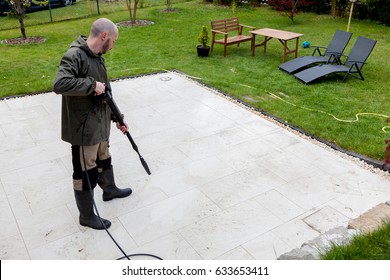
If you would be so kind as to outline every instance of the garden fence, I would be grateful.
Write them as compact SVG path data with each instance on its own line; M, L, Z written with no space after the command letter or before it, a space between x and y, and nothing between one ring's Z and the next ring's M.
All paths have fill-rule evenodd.
M103 16L107 14L119 11L127 11L126 0L77 0L73 5L64 7L60 6L55 6L49 7L48 5L41 10L32 12L26 12L24 19L24 23L26 27L36 25L52 22L55 22L73 19L88 17L101 14ZM19 23L16 17L10 14L7 16L0 17L0 30L5 30L19 28ZM140 0L138 7L140 8L161 5L166 5L167 0ZM174 2L184 2L179 0Z

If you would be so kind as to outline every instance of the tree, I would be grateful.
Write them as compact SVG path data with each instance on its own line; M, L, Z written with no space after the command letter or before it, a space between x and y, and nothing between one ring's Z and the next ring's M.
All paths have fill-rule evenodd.
M29 6L30 5L30 1L28 0L6 0L8 3L12 11L18 19L20 27L20 29L23 39L27 39L24 22L25 8Z
M136 24L136 16L137 8L139 1L140 0L134 0L132 3L132 0L126 0L127 9L128 9L130 15L130 19L133 25Z
M167 11L171 11L172 9L172 0L166 0Z
M305 6L311 5L313 3L308 1L311 1L309 0L268 0L268 4L274 7L276 11L277 11L283 15L285 15L292 21L293 21L298 12L300 7Z
M331 0L331 15L335 17L342 17L346 14L347 10L348 2L350 1L344 0Z

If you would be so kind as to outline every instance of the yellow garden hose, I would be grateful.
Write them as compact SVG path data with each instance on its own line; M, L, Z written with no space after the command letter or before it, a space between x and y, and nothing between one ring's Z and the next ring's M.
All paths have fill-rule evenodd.
M368 115L382 117L386 119L390 119L390 116L384 115L385 114L361 112L356 114L355 115L355 119L351 120L341 119L334 115L330 113L321 110L309 108L304 106L300 106L288 101L273 93L268 91L264 91L270 95L274 98L282 101L292 106L306 110L325 114L330 116L336 120L340 122L343 122L350 123L359 121L359 116ZM386 130L390 128L390 126L384 126L383 128L382 126L382 131L386 133L389 132Z

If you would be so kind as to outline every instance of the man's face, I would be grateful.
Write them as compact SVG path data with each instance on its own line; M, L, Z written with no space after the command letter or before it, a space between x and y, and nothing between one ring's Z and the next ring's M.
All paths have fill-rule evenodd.
M115 32L116 33L111 36L107 35L102 47L102 54L104 54L106 53L114 47L115 43L118 38L118 34L119 33Z

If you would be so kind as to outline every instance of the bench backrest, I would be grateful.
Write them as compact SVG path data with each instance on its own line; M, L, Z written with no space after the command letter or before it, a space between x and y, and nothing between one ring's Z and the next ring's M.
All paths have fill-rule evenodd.
M239 29L239 21L237 17L235 17L231 18L223 19L219 20L211 21L211 29L221 31L227 33L231 31L238 31Z

